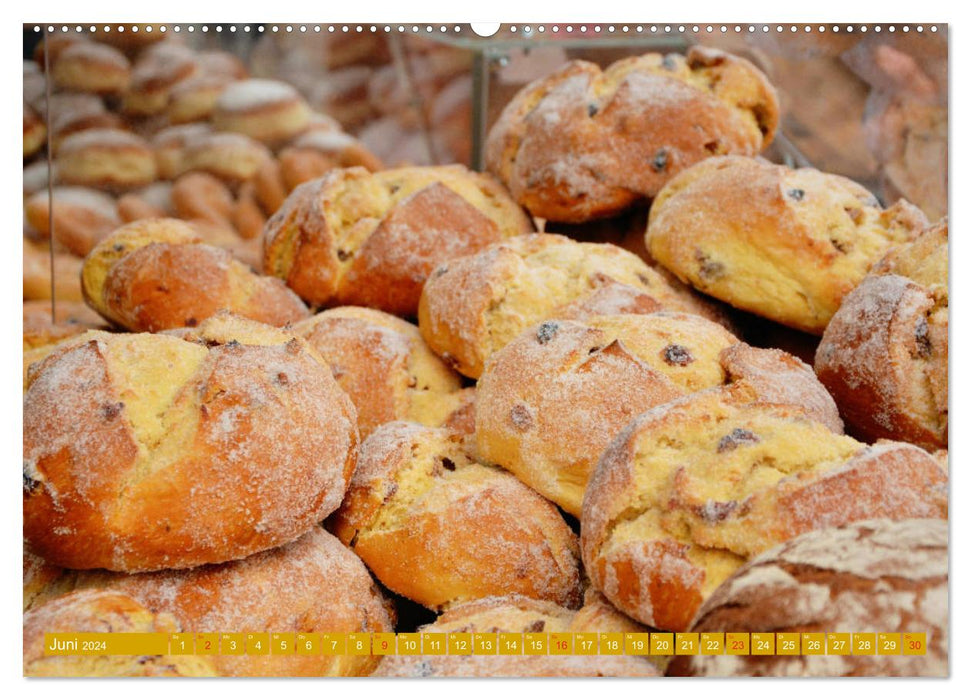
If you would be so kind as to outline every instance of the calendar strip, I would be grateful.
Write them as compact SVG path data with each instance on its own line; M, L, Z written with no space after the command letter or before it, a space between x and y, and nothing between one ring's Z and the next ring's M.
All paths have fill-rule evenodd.
M665 656L685 655L858 655L926 655L927 633L887 633L799 632L605 633L582 632L471 633L283 633L254 632L244 633L45 633L45 656L160 655L547 655L553 656L598 655Z

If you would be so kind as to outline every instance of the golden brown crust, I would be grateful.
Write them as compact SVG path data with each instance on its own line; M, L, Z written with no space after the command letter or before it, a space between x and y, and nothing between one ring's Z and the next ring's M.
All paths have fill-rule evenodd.
M77 591L58 598L24 614L23 633L24 658L23 671L26 677L56 677L181 676L200 677L218 675L210 658L195 656L125 656L121 655L89 656L66 655L62 656L45 656L45 633L170 633L179 631L178 622L168 614L153 614L132 598L117 590Z
M212 123L217 130L241 133L266 144L277 145L285 142L306 130L310 122L310 109L298 91L288 84L278 81L261 79L248 79L232 83L218 97L212 115Z
M682 632L711 592L751 557L806 531L872 518L947 517L947 475L932 456L909 444L889 443L868 447L809 419L802 407L761 402L749 387L738 385L695 394L649 411L630 424L607 448L587 489L581 522L584 564L593 584L618 608L643 623Z
M156 174L155 156L151 147L146 141L134 134L120 129L98 128L74 133L64 139L58 150L56 162L59 180L65 183L121 191L144 186L155 180Z
M180 622L183 629L194 632L259 631L319 633L391 632L394 621L389 602L382 596L362 562L322 528L316 527L293 543L237 561L181 571L163 571L149 574L125 575L86 571L79 576L78 587L118 589L131 596L156 613L171 615ZM369 656L288 655L210 656L222 676L342 676L365 675L377 665L378 658Z
M847 297L826 329L816 354L816 372L835 398L849 426L865 440L894 439L909 441L931 450L948 446L948 330L947 221L926 230L915 242L893 249Z
M840 528L812 531L769 551L747 564L717 589L701 609L691 629L695 632L800 632L905 633L919 630L927 635L927 650L919 656L883 655L711 656L677 657L669 668L670 675L728 676L947 676L948 670L948 526L945 520L872 520Z
M222 310L279 327L305 318L310 314L298 297L275 278L259 276L224 249L202 243L192 226L175 219L148 219L125 225L97 246L86 259L81 277L86 301L105 318L126 329L137 332L194 326Z
M431 348L467 377L480 377L486 359L534 323L551 318L583 320L592 316L626 313L650 313L664 309L694 313L721 323L725 318L712 306L693 297L691 293L668 284L663 275L633 254L609 244L579 243L559 235L533 234L514 237L468 256L458 258L436 267L424 287L418 313L421 332Z
M47 561L67 567L139 571L183 567L238 558L297 539L339 505L354 466L357 440L356 412L317 353L301 340L265 325L219 316L186 335L193 342L163 335L88 333L61 344L49 357L31 368L24 403L24 537Z
M52 295L51 284L51 267L50 244L33 241L25 237L23 241L23 299L28 300L50 300ZM80 275L83 262L81 258L56 250L53 257L54 293L56 300L79 301L83 299L80 280Z
M272 153L262 143L241 133L217 132L204 134L190 138L186 141L181 163L181 172L194 171L203 171L211 174L234 186L252 179L266 161L272 159Z
M509 188L515 198L536 217L575 223L616 215L638 201L653 197L672 176L701 160L719 154L757 155L772 141L779 117L777 95L763 74L746 60L710 48L692 47L686 56L652 54L620 60L602 71L597 65L583 61L571 61L549 76L526 86L506 107L490 134L485 148L488 166Z
M293 325L292 332L306 339L328 363L339 385L349 396L357 408L359 428L362 440L382 424L398 420L412 421L430 426L441 426L462 403L460 378L428 349L415 326L390 314L362 307L337 307Z
M164 112L168 106L171 92L176 85L190 78L199 71L193 50L177 42L170 41L153 46L139 54L131 73L131 81L123 98L122 109L125 113L138 117L152 116Z
M64 90L102 94L116 94L124 92L128 86L131 78L131 68L128 59L118 50L110 46L96 42L80 41L72 43L58 51L56 61L52 63L52 75L55 85Z
M56 318L52 320L50 300L30 300L23 302L23 349L27 350L53 344L68 337L80 334L90 329L104 328L104 320L82 302L59 301L56 305Z
M57 186L53 188L53 206L46 190L40 191L28 198L24 206L25 219L41 237L49 239L51 232L51 213L53 218L56 241L73 254L83 257L102 239L122 223L114 197L97 190L84 187Z
M331 521L334 532L360 556L385 586L427 607L437 609L485 596L516 593L573 607L580 603L580 572L578 567L576 538L554 507L509 474L476 463L462 450L462 437L446 430L399 422L382 425L362 444L359 464L344 502Z
M283 279L307 302L319 306L337 303L369 306L400 315L415 315L423 284L433 268L441 262L482 249L493 242L532 229L529 220L498 184L486 175L474 173L461 166L392 169L372 174L360 167L336 170L296 188L265 227L264 270Z
M928 223L920 211L903 200L884 210L870 192L848 179L807 168L794 170L752 158L728 156L707 160L681 173L667 184L652 204L646 240L649 252L656 261L694 287L736 307L810 333L820 335L846 295L862 280L871 266L894 245L910 240Z

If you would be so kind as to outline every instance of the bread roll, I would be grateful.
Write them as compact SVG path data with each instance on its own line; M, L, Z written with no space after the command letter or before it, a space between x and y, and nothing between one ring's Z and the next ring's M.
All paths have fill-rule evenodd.
M470 254L507 237L531 230L531 222L493 179L460 166L391 169L373 174L361 167L335 170L294 190L279 211L266 224L263 270L282 279L304 299L314 305L350 304L369 306L402 316L415 316L424 281L435 266L458 256Z
M150 145L141 138L132 133L118 129L90 129L65 137L58 150L56 163L59 178L63 183L115 190L126 190L150 184L156 177L155 157Z
M117 203L113 197L98 190L85 187L58 186L53 188L53 207L46 188L28 198L24 206L25 219L41 237L50 239L52 226L51 219L52 214L56 241L68 251L79 257L87 255L96 244L121 224Z
M140 54L132 70L130 83L123 99L122 110L131 116L152 116L166 111L171 93L175 86L200 72L193 50L175 41L168 41L151 47Z
M186 141L182 159L182 172L193 171L203 171L216 176L234 186L252 179L266 161L272 158L272 153L260 142L243 134L237 133L209 133L190 138Z
M108 334L94 330L64 343L31 370L24 402L24 538L48 562L74 569L101 568L128 572L187 567L234 559L289 542L304 534L340 504L356 460L356 412L317 353L302 340L264 325L221 316L179 337L145 334Z
M431 609L440 610L456 603L493 595L517 593L571 607L580 604L580 577L575 536L554 507L509 474L474 462L463 450L461 435L412 423L396 422L383 425L362 443L358 466L343 504L330 523L335 534L364 560L376 577L388 588Z
M766 374L777 385L799 387L805 402L811 396L817 416L838 431L842 428L835 405L807 366L783 352L750 348L719 325L689 314L663 313L593 317L585 321L547 321L528 330L490 358L478 384L476 406L476 443L478 456L487 463L500 465L568 512L579 517L588 480L606 446L634 418L645 411L690 393L742 380L752 374ZM772 395L772 389L759 387L761 395Z
M945 520L928 519L899 521L875 520L806 533L757 557L722 584L700 610L691 631L773 632L926 633L926 654L917 655L882 655L708 656L676 657L668 671L673 675L719 676L948 676L948 524Z
M86 259L82 273L82 283L86 301L104 317L121 327L135 332L160 330L195 325L223 310L270 325L280 326L308 317L308 311L299 298L277 279L258 275L223 249L204 244L193 227L176 219L147 219L124 225L99 244Z
M686 283L736 307L810 333L821 334L844 298L863 278L871 266L894 245L911 240L928 222L920 211L903 200L884 210L870 192L848 179L807 168L795 170L761 161L737 156L708 159L672 179L652 204L646 240L650 255Z
M382 424L398 420L411 421L430 426L441 426L462 403L460 378L428 349L415 326L390 314L361 307L340 307L328 310L293 326L292 332L305 338L328 363L338 383L355 404L362 439Z
M187 171L188 167L185 162L185 156L189 143L196 138L209 135L212 131L208 124L194 123L192 124L181 124L161 129L152 137L152 144L154 148L157 166L158 177L163 179L170 180Z
M478 379L487 358L537 322L551 318L582 318L596 315L651 312L666 309L696 313L718 321L726 320L712 306L694 297L691 292L669 285L662 275L633 254L609 244L578 243L560 235L536 234L513 237L473 254L437 266L423 289L418 315L423 336L431 348L464 375Z
M816 354L816 372L835 398L850 428L865 440L896 439L912 442L930 450L948 446L948 226L945 220L922 233L914 242L892 249L854 291L847 295L825 332Z
M174 616L185 630L200 633L225 632L336 633L393 631L393 609L377 588L363 563L334 537L318 526L293 543L236 561L184 570L132 575L112 574L98 571L79 574L77 585L82 588L115 589L126 593L156 613ZM221 676L345 676L366 675L377 665L378 657L309 655L223 655L209 657Z
M534 215L550 220L576 223L616 215L639 201L654 197L671 177L704 158L724 154L756 155L772 142L780 116L777 95L765 76L748 61L711 48L692 47L685 56L655 53L621 59L604 70L590 62L574 60L522 89L505 108L487 137L486 152L487 166L510 190L517 201Z
M96 42L80 41L71 44L60 50L51 66L52 75L55 85L60 89L78 92L88 92L100 94L119 94L127 90L131 77L131 66L125 55L113 47Z
M295 88L285 82L262 79L249 79L236 82L227 87L218 97L212 116L212 123L217 130L238 132L267 144L274 145L283 143L307 129L310 119L310 110L303 98Z
M23 242L23 299L28 300L48 300L52 298L51 278L51 265L50 244L36 242L24 237ZM71 254L55 251L53 258L54 296L57 300L82 301L80 274L83 263L81 259Z
M699 393L652 409L635 419L607 448L590 482L583 505L581 533L584 566L593 584L620 610L643 623L668 630L686 631L702 604L716 588L747 561L778 544L807 531L878 517L897 519L947 516L947 474L932 456L912 445L888 442L869 447L813 421L799 404L765 401L743 383Z
M82 302L59 301L56 305L56 318L52 319L50 300L31 300L23 302L23 341L25 350L52 344L68 337L82 333L86 330L104 327L103 320Z

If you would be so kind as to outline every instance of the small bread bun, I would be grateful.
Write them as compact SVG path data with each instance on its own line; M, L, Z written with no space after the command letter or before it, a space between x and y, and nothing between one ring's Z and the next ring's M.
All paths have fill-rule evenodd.
M23 106L23 158L26 159L38 152L46 146L47 127L35 110L25 102Z
M330 167L347 167L362 166L373 172L381 170L383 165L379 158L372 153L357 139L341 131L332 131L320 129L312 129L299 136L290 143L290 148L302 152L314 153L327 160L331 163ZM294 182L288 178L288 185L291 189L304 181Z
M383 677L500 677L595 676L647 677L659 675L646 657L622 656L485 656L481 655L417 656L398 655L385 657L373 675ZM418 629L423 633L499 633L645 631L634 623L627 629L581 627L576 623L590 619L584 616L584 609L574 612L545 601L540 601L516 595L489 597L455 606L444 613L434 622Z
M124 96L122 108L125 113L134 116L150 116L162 113L167 109L171 92L175 86L196 74L199 70L193 50L183 45L170 41L154 45L140 54L132 71L130 84Z
M621 611L645 624L667 630L686 631L702 604L723 581L750 559L784 541L808 531L873 518L947 518L947 475L935 458L911 444L886 442L870 447L829 430L792 401L765 400L745 381L723 388L697 393L653 409L636 418L606 449L590 481L583 504L581 528L584 567L594 585ZM780 384L792 383L782 376Z
M65 183L116 190L124 190L145 186L156 179L155 155L150 145L135 134L117 129L91 129L70 135L63 140L58 150L56 163L60 180Z
M602 70L591 62L572 60L551 75L529 84L507 105L489 134L485 149L488 166L532 215L556 221L577 223L616 215L645 198L653 198L673 176L703 159L722 154L757 155L772 142L780 116L777 95L765 76L747 60L710 48L692 47L686 56L651 54L623 59Z
M261 143L242 134L234 133L211 133L190 138L186 141L181 172L194 171L207 172L234 186L253 178L266 161L272 159L272 153Z
M49 243L33 241L25 237L23 241L23 299L28 300L48 300L52 298L51 281L51 256ZM55 250L53 258L54 296L57 300L74 301L82 301L83 297L81 289L80 276L83 260L73 255Z
M174 215L175 209L172 200L172 184L167 182L157 181L151 185L136 191L121 195L117 202L118 213L124 223L151 218L161 218Z
M855 290L848 294L826 329L816 354L816 370L822 382L834 396L850 428L865 440L896 439L918 444L929 450L948 447L948 226L946 220L924 231L914 242L892 249Z
M223 310L273 326L281 326L307 317L309 313L301 300L278 279L258 275L223 249L204 244L191 225L176 219L148 219L124 225L99 244L86 259L82 274L82 283L86 301L104 317L121 327L134 332L161 330L195 325Z
M462 449L462 436L444 430L396 421L379 427L362 444L358 464L346 498L330 523L335 534L364 560L376 577L388 588L431 609L439 610L457 603L492 595L516 593L576 608L580 603L581 584L577 556L576 537L554 507L509 474L474 462Z
M189 221L198 220L226 228L232 228L232 220L235 201L232 191L221 179L204 172L188 172L177 178L173 183L171 193L173 207L177 217Z
M186 124L164 128L157 133L152 139L152 145L155 150L158 175L161 179L173 180L188 169L185 163L185 153L189 142L198 137L209 135L212 131L208 124Z
M894 245L911 240L928 224L920 210L902 200L885 210L869 191L849 179L807 168L794 170L755 159L731 156L706 160L672 179L652 203L646 241L650 255L686 283L731 305L809 333L821 334L847 293L862 280L871 266Z
M423 289L418 315L421 332L431 348L467 377L478 378L488 357L535 323L550 318L575 318L624 313L649 313L664 309L695 313L719 322L726 320L712 305L705 303L688 290L667 283L665 277L635 255L610 244L578 243L560 235L534 234L510 238L471 255L451 260L435 269Z
M174 86L169 94L169 99L166 114L170 123L175 124L182 124L207 121L212 115L219 97L222 93L236 79L223 75L203 73L187 79Z
M81 41L62 48L52 66L52 74L55 85L63 90L101 94L122 94L127 88L131 78L131 68L128 60L123 53L112 47L100 43L88 41Z
M866 655L678 656L668 669L671 675L716 676L862 676L946 677L948 673L948 523L944 520L875 520L806 533L755 558L721 585L704 604L691 628L693 632L804 632L899 633L918 632L926 634L926 652L919 655Z
M116 589L124 592L159 614L172 614L185 630L197 633L260 631L307 633L393 632L393 609L377 588L363 563L334 537L319 527L313 527L309 533L290 544L237 561L187 570L135 575L114 575L102 572L81 573L77 586ZM223 676L346 676L367 675L377 664L379 657L287 654L234 656L224 655L208 657Z
M357 439L356 412L317 353L301 340L265 325L228 317L218 317L183 335L114 334L92 331L65 342L31 371L24 401L24 536L34 550L51 563L75 569L102 568L128 572L188 567L231 560L290 542L312 529L340 504L355 463Z
M254 193L264 213L269 217L276 213L284 203L288 195L289 191L283 178L281 165L278 159L272 158L263 162L262 166L254 175L251 181L254 187Z
M169 614L153 614L132 598L119 591L103 590L99 591L77 591L55 599L25 614L23 623L24 675L30 677L78 677L217 676L210 657L183 655L138 656L124 655L45 655L45 635L63 633L70 639L73 633L172 633L180 630L176 620Z
M236 82L226 88L218 98L211 119L216 130L239 132L264 143L272 145L284 143L306 129L310 119L310 110L300 93L290 85L279 81L260 79L249 79Z
M39 71L44 71L49 57L50 67L55 65L60 54L64 49L75 44L88 41L86 34L70 33L45 33L43 37L35 46L32 55L33 61L29 62L25 60L25 68L28 63Z
M119 116L107 110L101 97L87 93L62 93L52 95L50 105L45 103L40 111L45 118L51 131L53 152L56 154L63 140L72 134L91 129L123 129L123 123Z
M251 180L242 184L233 207L232 216L232 224L241 238L253 242L257 249L253 265L255 269L261 269L262 247L262 234L267 219L260 206L255 193L255 185Z
M264 270L284 280L306 301L319 306L336 303L369 306L404 316L415 316L423 284L436 265L459 256L469 254L510 236L531 231L531 222L493 179L460 166L392 169L371 174L362 167L335 170L294 190L265 227Z
M56 241L73 254L83 257L101 240L122 223L116 201L113 197L98 190L84 187L57 186L53 188L53 206L46 190L42 190L27 199L24 208L26 220L41 237L49 239L51 234L51 212L53 217Z
M323 312L292 327L292 332L305 338L328 363L338 383L350 397L357 409L359 430L363 439L382 424L398 420L411 421L430 426L441 426L462 403L460 378L428 349L415 326L390 314L362 307L337 307Z

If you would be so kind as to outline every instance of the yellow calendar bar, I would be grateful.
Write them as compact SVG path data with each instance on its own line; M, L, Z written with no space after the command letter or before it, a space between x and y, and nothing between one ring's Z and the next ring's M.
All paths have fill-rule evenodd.
M926 655L928 641L926 633L767 632L635 633L540 632L516 633L283 633L261 632L235 633L157 633L45 633L45 655L76 656L106 655L139 656L164 655L379 655L622 655L643 656L704 655L858 655Z

